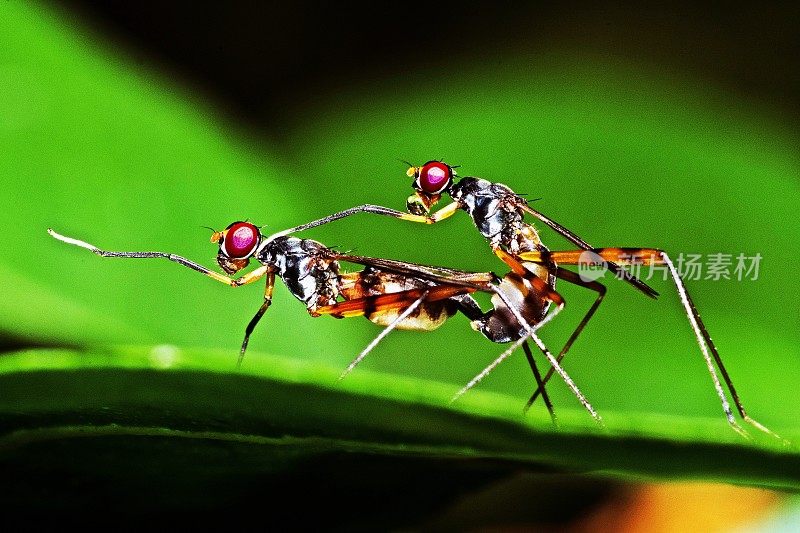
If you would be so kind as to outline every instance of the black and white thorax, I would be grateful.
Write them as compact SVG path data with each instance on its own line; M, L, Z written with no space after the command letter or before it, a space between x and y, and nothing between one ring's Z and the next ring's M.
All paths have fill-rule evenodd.
M311 313L318 307L335 304L339 295L340 266L332 251L317 241L292 237L279 237L266 243L257 253L257 259L263 264L273 265L276 273L283 281L292 294L306 305Z

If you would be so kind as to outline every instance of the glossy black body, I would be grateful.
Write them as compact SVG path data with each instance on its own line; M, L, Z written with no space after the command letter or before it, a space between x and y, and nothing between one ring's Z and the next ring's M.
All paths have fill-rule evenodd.
M519 233L524 225L524 212L516 206L520 199L511 189L504 185L472 177L466 177L451 185L448 192L454 201L469 214L481 234L490 241L493 246L505 245L513 241L515 235Z
M283 281L293 295L311 310L319 306L335 304L339 293L340 267L333 251L316 241L291 237L279 237L267 243L258 251L256 258L263 264L273 265L276 269L276 273Z

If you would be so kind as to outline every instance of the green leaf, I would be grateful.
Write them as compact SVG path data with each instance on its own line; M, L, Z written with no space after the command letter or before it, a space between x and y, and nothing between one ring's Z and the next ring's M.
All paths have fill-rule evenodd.
M191 504L242 509L259 499L261 493L292 475L305 472L310 483L320 478L315 465L331 476L352 476L349 495L328 494L341 508L332 521L352 522L365 511L353 497L381 487L406 486L402 480L422 468L434 468L446 478L475 486L503 476L516 468L553 474L584 473L630 479L670 479L697 478L794 490L800 487L800 454L769 438L744 441L717 419L696 421L628 413L606 413L607 432L591 424L583 413L562 412L562 429L553 429L542 416L523 417L516 398L478 391L451 405L446 402L455 389L450 385L369 372L358 372L339 383L337 368L285 358L255 358L244 373L218 371L233 363L227 352L188 350L163 345L150 348L91 349L86 351L36 350L6 354L0 361L0 421L0 466L16 473L5 486L4 502L36 507L42 503L26 499L34 495L59 505L89 505L91 498L102 497L97 486L86 493L69 494L69 484L88 483L113 486L110 508L136 502L146 508ZM433 494L444 488L458 492L446 479L427 479ZM355 471L381 465L381 479L363 478ZM149 488L146 497L137 493L150 475L165 482ZM418 497L397 492L393 504L415 501ZM296 482L289 490L316 492L320 489ZM338 470L327 461L346 457ZM327 480L334 487L343 482Z

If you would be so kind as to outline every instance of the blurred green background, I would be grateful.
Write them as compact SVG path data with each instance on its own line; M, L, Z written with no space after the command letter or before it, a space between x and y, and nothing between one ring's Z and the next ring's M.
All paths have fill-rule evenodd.
M550 41L517 28L509 34L530 39L519 51L501 39L493 53L472 44L468 33L436 17L422 19L403 36L387 35L386 39L407 39L426 28L450 34L443 44L434 39L427 57L410 45L394 64L370 60L345 83L336 75L329 84L312 69L301 84L302 64L282 68L288 84L303 87L294 101L278 88L271 93L286 106L279 114L266 97L260 114L240 103L250 121L236 121L235 102L185 71L175 78L167 61L144 55L105 26L67 4L57 9L13 2L4 4L2 66L3 225L6 229L0 326L9 344L159 343L231 349L232 362L245 325L260 303L258 287L231 290L169 263L103 260L52 240L43 231L48 227L109 249L171 251L212 266L215 252L204 225L220 228L234 220L249 219L274 231L364 202L402 208L411 188L398 157L418 163L437 157L462 166L460 173L502 182L536 200L536 207L598 246L658 246L674 253L762 254L759 280L690 281L689 288L752 414L774 425L792 425L800 413L794 394L800 375L800 307L790 272L800 246L795 228L800 164L796 123L787 112L796 102L767 98L766 91L742 94L701 74L613 53L570 49L569 35ZM670 284L653 282L663 296L657 303L610 279L610 295L566 362L570 372L599 410L636 410L714 416L720 411L701 356ZM425 227L363 215L303 235L356 253L478 270L503 269L462 212L441 226ZM395 333L369 358L363 367L463 384L502 350L468 329L468 322L459 316L434 334ZM263 352L344 366L379 330L365 320L312 319L280 286L272 309L251 342L252 358ZM131 8L129 27L163 16L161 33L137 36L175 49L193 33L215 28L202 13L198 24ZM544 335L554 348L563 342L591 302L593 294L563 286L569 308ZM531 385L524 358L516 356L481 385L523 397ZM243 46L221 39L234 30L220 21L216 42L200 41L193 57L215 46ZM285 44L258 61L258 71L280 68ZM224 23L238 14L253 41L267 47L276 37L261 39L243 13L233 10ZM553 384L558 406L577 407L564 386ZM543 229L544 240L554 249L568 248L567 243ZM445 60L451 39L461 42L460 52ZM169 22L180 30L173 45L167 40ZM242 59L242 69L253 68L252 51ZM263 24L273 27L276 21L262 8ZM235 50L218 51L230 61ZM252 73L256 86L266 78Z
M791 10L726 13L687 5L652 12L631 8L511 6L454 9L410 4L384 15L369 9L267 5L203 12L179 3L154 10L114 1L99 8L79 1L48 5L11 1L0 5L0 175L3 181L0 222L5 231L1 268L0 331L3 347L162 344L230 351L219 371L232 372L244 327L261 302L259 287L231 290L168 262L102 259L47 237L47 227L110 250L168 250L210 266L216 253L207 229L246 218L275 231L365 202L402 209L411 188L401 158L418 164L437 157L461 166L459 173L501 182L537 200L534 206L597 246L656 246L677 253L762 255L758 280L689 281L688 287L752 416L779 431L798 431L800 366L800 301L792 271L800 250L796 220L800 205L796 13ZM705 366L671 284L652 281L663 297L655 302L610 279L608 297L566 360L566 368L600 413L661 413L715 419L722 415ZM475 270L503 270L465 214L430 228L363 214L302 235L355 253ZM253 337L245 364L271 355L343 368L380 330L365 320L314 319L279 285L274 304ZM470 330L466 319L458 316L433 334L394 332L359 368L462 385L503 350ZM532 383L523 356L508 360L479 387L525 402ZM542 335L557 350L591 304L594 294L562 286L568 308ZM564 385L554 380L551 392L558 410L576 411L580 408ZM545 229L541 235L553 250L570 247Z

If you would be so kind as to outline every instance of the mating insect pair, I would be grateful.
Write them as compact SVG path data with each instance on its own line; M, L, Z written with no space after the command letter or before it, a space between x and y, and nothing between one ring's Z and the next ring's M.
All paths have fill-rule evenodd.
M239 357L241 363L251 334L271 304L276 275L282 279L291 293L306 306L312 316L330 315L337 318L362 316L385 328L347 367L341 377L352 371L380 341L394 329L433 331L458 312L468 317L473 327L494 343L514 342L504 357L522 345L548 410L555 421L552 406L528 344L531 337L555 368L561 368L534 331L551 318L554 312L545 319L547 301L539 286L529 286L523 278L512 272L501 279L491 273L475 273L398 261L365 257L338 253L313 240L282 235L266 240L256 226L248 222L235 222L223 231L213 233L211 240L219 245L217 263L228 275L218 273L178 255L158 252L118 252L102 250L88 243L60 235L51 229L49 233L59 240L88 249L100 256L132 258L164 258L192 269L233 287L239 287L266 278L264 301L247 326ZM476 292L491 293L494 307L485 313L471 295ZM262 265L237 279L232 276L248 266L252 257ZM341 270L339 261L362 265L364 269L347 273Z
M673 263L664 251L651 248L594 248L571 231L530 207L523 198L504 185L470 177L456 179L454 168L440 161L430 161L419 167L410 165L408 176L413 178L414 193L407 201L408 213L368 203L262 238L254 227L241 222L214 236L221 244L220 265L231 274L246 266L246 256L236 257L244 249L263 263L262 267L236 280L217 274L178 256L154 253L105 252L83 242L55 235L62 240L85 247L101 255L131 257L165 257L234 286L245 284L264 276L268 277L264 304L249 325L242 349L243 354L250 333L269 305L275 273L279 273L295 295L306 303L312 313L337 315L347 308L351 314L363 314L374 321L371 305L379 301L392 311L378 321L388 327L351 365L351 369L391 328L434 329L414 326L413 313L424 312L429 315L421 322L434 323L429 312L435 302L445 302L467 315L490 340L515 343L464 387L455 397L469 390L501 362L521 343L525 348L528 337L534 341L552 366L544 378L539 379L530 351L526 350L539 386L528 402L529 407L540 393L546 401L544 386L554 372L558 372L589 413L599 422L601 418L559 364L598 308L606 292L605 286L594 280L586 280L559 265L577 265L581 260L581 251L590 251L603 260L610 271L649 297L656 298L658 293L622 268L627 265L666 265L706 363L727 420L735 431L747 435L735 419L717 373L718 368L742 419L763 432L776 435L747 415L720 357ZM300 241L286 236L358 213L369 213L429 224L446 219L459 210L467 212L478 230L489 242L493 251L512 271L499 282L490 274L476 274L399 262L332 254L334 259L350 260L368 267L356 275L338 275L338 269L330 270L331 262L302 259L298 253L278 253L279 242L301 247L313 241ZM556 357L551 355L535 331L557 314L564 306L564 299L554 290L557 278L597 292L596 299ZM313 302L319 282L299 275L326 264L329 272L326 276L339 279L344 302ZM530 214L582 250L550 251L543 244L535 228L523 218ZM493 310L483 313L464 303L474 291L492 292ZM378 279L400 275L406 281L377 289L362 281L378 271ZM444 194L454 201L431 215L431 209ZM516 329L516 333L505 338L496 334L501 329ZM481 320L496 325L481 330ZM552 303L556 308L547 314Z
M746 436L746 432L736 421L717 372L721 375L742 420L761 431L777 437L774 433L748 415L718 352L673 262L665 251L653 248L595 248L570 230L529 206L526 200L505 185L473 177L457 178L455 168L441 161L429 161L420 167L409 164L407 175L413 179L412 185L414 192L407 200L407 212L370 204L360 205L290 229L280 233L285 235L308 229L358 213L371 213L420 223L431 224L444 220L461 210L467 213L480 233L488 240L494 253L516 273L563 306L563 300L555 290L556 278L597 292L596 298L558 355L557 362L561 361L594 314L606 294L605 286L595 280L586 280L561 266L581 264L585 252L590 252L590 257L601 258L608 270L649 297L656 298L659 293L621 267L632 265L659 265L667 267L708 369L727 421L734 430ZM524 220L526 214L540 221L581 250L550 251L543 244L535 228ZM559 367L554 366L543 379L545 384L556 370L562 375L589 412L599 420L594 410ZM502 360L502 355L474 379L465 389L474 385ZM435 212L430 212L444 195L450 196L452 202ZM539 387L527 403L529 407L543 388ZM541 287L543 281L549 290Z

